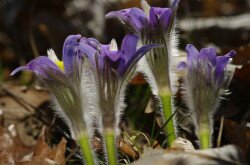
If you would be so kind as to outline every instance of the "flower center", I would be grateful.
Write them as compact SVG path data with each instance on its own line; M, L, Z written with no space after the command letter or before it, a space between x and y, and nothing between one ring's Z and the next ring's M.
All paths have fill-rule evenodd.
M60 61L57 57L53 49L49 49L47 52L48 56L48 58L52 61L63 71L64 71L64 65L63 61Z
M57 65L63 72L64 70L64 65L63 61L59 61L59 60L54 63Z

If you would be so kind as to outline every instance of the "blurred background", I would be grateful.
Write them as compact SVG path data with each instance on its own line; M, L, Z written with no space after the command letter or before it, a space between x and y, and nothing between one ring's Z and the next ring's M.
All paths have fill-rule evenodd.
M9 96L11 91L16 94L26 99L26 103L34 103L32 108L47 109L51 109L48 105L48 93L41 96L34 90L27 98L19 89L15 89L16 86L23 85L32 84L32 77L24 74L20 74L14 77L10 77L11 71L20 65L24 65L32 59L40 55L46 55L47 49L53 48L58 56L61 57L63 43L66 37L71 34L80 34L86 37L93 37L107 44L113 37L117 40L119 44L124 36L128 32L118 20L105 20L105 15L108 11L132 7L140 7L140 0L35 0L0 0L0 84L7 84L10 91L7 91ZM241 66L236 71L229 87L231 94L223 101L218 114L216 114L217 121L214 127L219 128L221 116L225 116L227 120L225 123L224 133L222 139L223 144L233 143L238 145L244 150L246 154L250 154L250 139L249 135L250 111L250 9L250 0L181 0L178 12L178 19L179 49L183 51L187 43L191 43L198 48L212 46L216 47L219 54L224 54L233 49L237 52L237 56L233 60L233 64ZM151 96L151 91L141 76L132 81L126 102L128 106L125 112L123 129L132 128L148 133L152 131L151 126L147 121L154 121L155 117L155 113L145 113L145 109ZM168 7L173 1L162 0L148 0L148 3L152 6ZM8 109L8 105L15 103L6 101L6 92L5 93L0 95L0 108ZM182 128L186 135L195 143L188 135L188 129ZM15 85L9 85L9 80L16 82ZM39 130L42 124L35 123ZM57 134L58 138L66 135ZM182 102L177 105L185 107ZM53 122L53 117L51 117L49 123ZM23 120L27 119L28 115L24 116ZM22 88L21 91L26 90L28 88ZM34 102L38 97L40 101ZM33 127L30 131L34 133ZM184 124L183 127L189 127Z

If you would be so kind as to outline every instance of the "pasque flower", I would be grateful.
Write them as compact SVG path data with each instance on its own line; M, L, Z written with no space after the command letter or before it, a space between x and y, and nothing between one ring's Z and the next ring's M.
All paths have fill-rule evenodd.
M95 89L94 80L94 76L89 69L85 66L87 62L82 51L90 53L94 53L95 50L91 49L91 47L86 44L79 42L81 37L80 35L71 35L67 37L64 43L62 55L62 61L59 61L57 57L52 49L48 50L48 56L41 56L29 62L26 66L22 66L14 70L11 74L11 76L22 70L28 70L34 72L39 79L48 87L52 94L52 100L57 113L64 118L70 128L72 135L80 144L85 160L87 164L94 164L94 156L92 156L92 151L89 143L89 139L93 136L93 130L91 126L93 121L93 109L97 108L99 102L95 98L97 94Z
M209 148L209 139L211 139L211 134L210 132L213 128L213 116L217 109L221 98L226 92L227 77L226 68L230 60L236 53L235 51L231 51L227 54L223 56L217 56L215 48L204 48L199 51L192 45L188 44L186 47L187 55L187 62L181 62L178 67L180 69L184 69L187 73L185 77L185 81L184 86L186 90L186 94L185 92L187 102L192 113L197 132L200 139L202 148Z
M89 136L93 136L93 121L99 121L95 124L101 123L100 128L104 128L102 132L104 135L108 157L109 164L116 164L115 139L115 134L117 134L119 118L123 110L124 93L128 81L133 74L134 66L146 52L153 48L158 47L158 45L154 44L147 45L137 49L138 36L132 35L126 35L122 43L121 48L119 51L115 40L111 40L111 44L107 45L100 44L96 39L90 38L85 38L78 35L70 35L65 41L63 48L63 52L62 61L59 60L52 49L48 51L48 56L40 56L29 63L14 70L11 75L13 75L22 70L28 70L34 72L45 84L52 93L54 105L58 112L65 119L69 126L73 135L80 144L87 164L94 164L94 162L89 143Z
M151 86L153 94L160 98L160 103L162 104L164 115L165 121L172 116L171 107L171 96L172 92L170 80L170 75L172 74L171 67L172 69L173 58L175 50L174 49L176 44L175 41L175 18L178 5L180 0L175 0L171 8L150 7L145 0L142 0L141 2L143 10L137 8L133 8L125 9L117 11L112 11L105 16L108 18L118 18L122 22L133 32L140 37L140 39L143 45L153 43L159 44L163 45L163 48L157 48L150 51L139 63L138 67L138 71L143 73ZM168 134L168 143L170 144L175 138L175 133L174 129L173 120L170 120L166 127L166 130Z
M96 82L98 82L100 98L100 109L102 116L102 121L101 121L103 129L102 132L104 136L106 146L106 150L108 155L108 163L112 165L117 164L116 159L116 153L115 149L116 139L116 135L119 135L118 131L118 124L120 121L120 115L122 114L124 107L124 95L127 84L131 77L132 77L135 65L143 55L151 49L159 46L155 44L146 45L141 47L142 48L137 49L137 43L139 38L135 35L128 34L130 35L126 35L122 42L120 50L118 48L116 41L112 40L110 44L106 45L100 44L97 40L90 38L82 38L81 43L87 44L91 47L96 50L95 54L88 53L91 51L85 53L88 57L91 65L93 69L96 73Z

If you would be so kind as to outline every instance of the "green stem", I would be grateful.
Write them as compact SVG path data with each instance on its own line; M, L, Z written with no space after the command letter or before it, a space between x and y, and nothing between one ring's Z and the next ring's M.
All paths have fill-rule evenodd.
M82 153L84 157L86 165L95 165L95 162L93 157L91 148L89 143L89 139L87 135L83 134L84 135L81 135L78 141L80 145L80 147L82 151Z
M200 145L201 149L206 149L210 148L210 128L208 123L206 122L202 123L200 125L199 131L199 135Z
M163 92L165 93L160 93L160 97L162 102L163 111L164 115L165 122L166 121L172 116L171 103L171 93L169 92ZM170 146L175 139L176 139L174 127L173 118L171 118L167 124L165 128L166 131L168 135L167 138L168 145Z
M117 165L116 151L115 140L115 135L113 130L107 129L108 130L104 130L104 135L106 146L107 153L108 159L108 164L111 165Z

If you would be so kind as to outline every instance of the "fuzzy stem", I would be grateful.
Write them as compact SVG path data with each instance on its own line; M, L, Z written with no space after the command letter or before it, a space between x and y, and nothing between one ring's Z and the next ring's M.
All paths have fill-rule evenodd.
M108 158L108 164L111 165L117 165L116 149L115 140L115 135L114 131L110 129L106 129L105 131L104 129L104 136L106 145L106 149Z
M210 127L209 122L204 122L200 123L199 130L199 134L198 132L199 136L200 144L201 149L206 149L210 147Z
M91 148L89 143L89 139L87 135L86 134L82 134L79 139L78 142L80 145L80 147L82 151L83 157L84 155L85 163L88 165L95 165L95 162L93 157Z
M160 95L161 100L163 109L164 117L165 121L166 121L172 116L171 103L171 92L161 92ZM175 139L176 139L174 127L173 118L171 118L167 124L165 128L166 131L168 135L167 138L168 145L170 146Z

